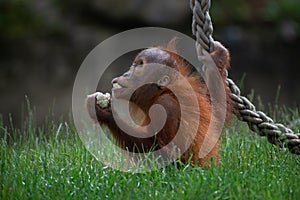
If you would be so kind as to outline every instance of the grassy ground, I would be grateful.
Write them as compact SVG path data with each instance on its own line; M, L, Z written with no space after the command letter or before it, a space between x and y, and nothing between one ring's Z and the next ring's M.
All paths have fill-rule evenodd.
M256 137L243 122L234 122L224 133L222 137L222 161L219 168L204 169L187 165L181 168L172 166L145 174L126 173L113 170L99 163L84 147L72 126L67 123L58 123L48 120L44 127L37 128L32 121L33 116L30 112L28 116L24 121L24 126L19 130L13 127L12 123L8 128L0 123L0 199L299 199L300 193L300 157L290 154L287 150L282 150L268 143L265 138ZM291 117L284 112L279 115L276 111L277 118L287 123L290 122L295 130L299 130L300 126L295 120L292 124L292 119L298 117L298 112L294 110L289 110L293 113Z

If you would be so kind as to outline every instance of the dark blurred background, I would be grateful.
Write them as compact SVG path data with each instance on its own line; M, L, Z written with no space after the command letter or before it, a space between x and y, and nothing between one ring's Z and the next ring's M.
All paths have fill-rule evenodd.
M70 113L72 88L77 71L85 57L94 47L107 38L122 31L133 28L148 26L158 26L177 30L191 36L191 13L188 0L87 0L0 0L0 44L1 48L0 61L0 112L7 123L8 113L11 113L15 123L20 125L21 107L26 95L35 107L38 123L42 123L50 108L58 116ZM229 76L240 83L244 94L249 94L253 88L256 94L260 95L263 103L282 104L289 106L298 106L300 101L299 59L300 45L300 0L228 0L224 1L212 0L211 16L214 24L214 38L220 41L229 48L232 56L232 69ZM124 66L118 71L112 71L111 77L123 72ZM276 103L275 97L280 86L280 95ZM129 61L125 61L124 67L128 67Z

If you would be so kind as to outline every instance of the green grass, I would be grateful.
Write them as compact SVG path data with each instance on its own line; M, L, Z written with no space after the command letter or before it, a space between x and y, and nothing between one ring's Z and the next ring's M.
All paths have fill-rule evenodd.
M13 127L13 123L6 127L0 122L0 199L299 199L300 193L300 157L290 154L287 150L283 150L269 144L265 138L261 138L252 133L244 123L235 122L223 132L221 149L222 161L218 168L204 169L187 165L181 168L172 165L165 168L144 174L126 173L110 169L97 161L84 147L71 123L63 122L59 123L48 119L44 127L37 127L34 123L34 116L30 111L20 130ZM298 114L297 110L281 111L277 112L277 119L281 119L287 123L289 119L295 130L299 130L299 124L291 122Z

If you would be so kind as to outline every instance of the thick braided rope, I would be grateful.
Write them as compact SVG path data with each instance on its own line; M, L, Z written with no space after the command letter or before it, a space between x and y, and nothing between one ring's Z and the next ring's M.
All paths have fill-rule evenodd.
M197 51L198 49L199 48L203 48L209 52L212 52L214 49L214 41L212 37L213 29L212 22L209 14L210 2L209 0L203 0L200 2L197 0L191 0L190 2L193 15L192 30L197 39Z
M237 115L240 120L246 122L249 126L252 131L257 132L261 136L266 136L269 142L273 144L277 145L281 147L287 147L292 153L300 155L300 133L296 134L290 129L281 124L276 123L269 117L264 113L260 111L256 111L255 106L245 97L240 95L240 90L237 86L232 80L227 77L226 82L231 92L230 96L232 100L234 105L237 109L239 113ZM196 46L198 55L202 55L202 48L208 52L212 52L214 49L214 41L212 36L213 30L211 19L209 13L210 4L210 0L190 0L190 4L193 14L193 20L192 27L193 33L196 37Z

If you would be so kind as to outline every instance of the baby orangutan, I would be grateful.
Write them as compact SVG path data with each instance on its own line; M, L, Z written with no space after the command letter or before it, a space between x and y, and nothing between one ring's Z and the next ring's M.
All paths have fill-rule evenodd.
M118 146L131 152L147 152L162 149L172 156L179 158L172 148L165 148L175 137L179 129L182 133L178 140L183 144L189 147L181 149L180 161L186 162L190 159L193 164L204 166L210 166L212 158L217 166L219 158L218 152L219 134L213 134L206 140L207 133L211 122L212 112L211 98L207 86L199 73L193 71L184 59L174 53L172 49L154 48L149 48L142 51L138 54L129 70L121 76L113 79L112 99L108 94L96 93L88 96L86 101L87 107L90 117L100 124L108 127ZM226 72L230 65L229 51L218 42L215 42L215 51L210 54L220 74L221 80L225 86ZM118 113L114 111L114 98L118 100L125 100L129 101L129 112L132 119L137 126L135 126L120 117ZM229 90L225 87L226 121L230 118L231 110L231 105L229 95ZM205 142L215 141L204 157L199 156L201 147L205 139ZM158 116L151 109L158 104L164 108L164 113ZM165 66L169 69L152 66L153 64L157 64ZM196 104L192 103L193 95L196 100ZM165 117L164 123L160 122ZM188 115L183 115L184 111ZM183 78L188 84L184 83Z

